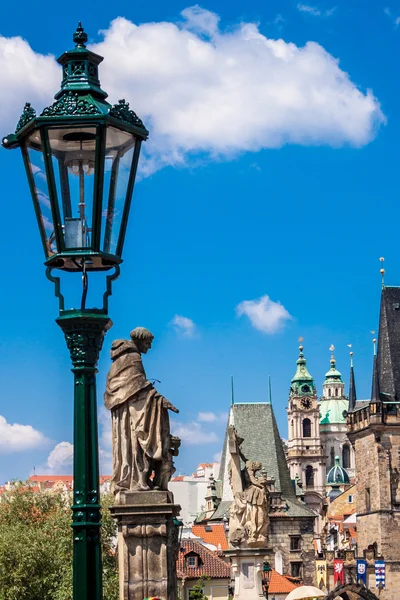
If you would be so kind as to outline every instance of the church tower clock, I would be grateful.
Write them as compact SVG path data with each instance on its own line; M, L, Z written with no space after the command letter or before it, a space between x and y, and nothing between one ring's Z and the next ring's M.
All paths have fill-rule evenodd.
M292 481L296 479L302 483L306 504L318 511L324 490L325 458L321 444L319 425L319 405L314 380L308 371L303 351L303 345L300 345L296 372L291 382L289 401L287 410L288 418L288 451L287 460ZM304 341L300 338L300 342Z

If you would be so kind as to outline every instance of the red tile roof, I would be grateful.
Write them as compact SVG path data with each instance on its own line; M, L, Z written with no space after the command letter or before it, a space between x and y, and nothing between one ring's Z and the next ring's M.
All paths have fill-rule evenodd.
M270 595L279 594L287 594L299 586L295 584L290 581L284 576L280 574L272 568L271 579L270 578L269 592Z
M193 534L197 537L201 538L205 542L209 544L213 544L217 548L221 550L228 550L228 544L224 525L220 523L220 524L210 524L204 524L193 525L192 530ZM207 531L206 528L211 529L211 531Z
M183 539L180 546L185 550L179 552L177 563L177 574L179 579L185 578L188 579L197 579L203 575L212 578L217 578L230 579L230 564L224 561L217 553L210 550L196 540ZM269 595L280 594L287 594L300 585L293 583L287 578L273 569L272 570L269 588ZM200 567L195 568L187 566L186 557L195 553L200 557Z
M203 575L212 578L217 578L230 579L230 565L225 562L217 553L210 550L196 540L191 540L183 539L181 542L181 548L184 548L184 551L179 551L177 562L177 574L179 579L185 578L188 579L197 579ZM200 556L200 566L193 568L187 566L187 561L184 557L193 552Z

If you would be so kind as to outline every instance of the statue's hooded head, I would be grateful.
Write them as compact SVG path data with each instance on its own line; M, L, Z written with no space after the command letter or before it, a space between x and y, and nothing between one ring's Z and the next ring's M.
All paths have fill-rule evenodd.
M151 347L154 336L150 331L145 328L141 327L137 327L130 332L130 336L132 340L136 345L140 353L146 353Z

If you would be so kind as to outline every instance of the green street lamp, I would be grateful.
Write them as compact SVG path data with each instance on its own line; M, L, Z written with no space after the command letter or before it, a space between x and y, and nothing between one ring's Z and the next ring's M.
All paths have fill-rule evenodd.
M264 595L264 597L268 600L269 594L269 588L272 571L272 570L268 561L264 561L263 563L262 580L262 587Z
M142 140L147 140L148 132L142 122L123 99L113 106L106 102L107 94L101 89L98 77L98 66L104 58L86 49L87 36L80 23L73 37L75 48L66 52L58 59L63 75L60 91L55 96L55 102L38 116L30 104L26 104L14 134L7 135L2 142L3 147L21 149L45 255L46 275L54 284L59 303L60 313L56 321L63 330L72 361L74 377L74 457L73 534L74 600L100 600L102 596L102 575L100 537L99 469L96 396L97 363L105 334L112 324L107 312L112 282L118 276ZM82 273L82 302L79 308L66 310L59 277L54 276L53 270ZM85 308L90 271L109 271L101 308Z

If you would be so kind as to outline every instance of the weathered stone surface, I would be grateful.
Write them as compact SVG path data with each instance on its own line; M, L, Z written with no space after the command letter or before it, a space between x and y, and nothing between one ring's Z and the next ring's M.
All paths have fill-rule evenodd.
M172 493L157 491L120 493L119 503L113 507L111 511L118 524L118 545L120 588L120 600L142 600L149 597L157 597L163 600L176 600L177 594L176 567L176 560L178 548L178 530L173 520L180 510L180 506L173 504Z
M173 456L177 456L180 443L179 437L171 436L168 410L179 412L167 399L162 396L146 378L141 355L151 348L153 336L149 331L143 328L135 328L130 335L132 340L117 340L113 342L111 351L112 365L108 375L104 397L105 405L112 412L113 475L111 487L114 492L127 491L167 490L168 484L174 471Z
M268 537L270 500L267 485L267 479L265 475L257 477L257 472L261 470L262 466L260 462L247 460L241 451L240 446L243 440L238 436L233 426L228 430L229 444L229 449L231 457L229 468L230 481L233 497L233 502L230 509L229 534L229 541L230 547L265 548ZM246 466L241 470L240 463L241 458Z

